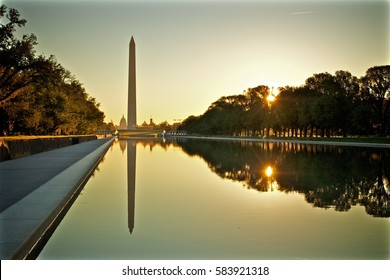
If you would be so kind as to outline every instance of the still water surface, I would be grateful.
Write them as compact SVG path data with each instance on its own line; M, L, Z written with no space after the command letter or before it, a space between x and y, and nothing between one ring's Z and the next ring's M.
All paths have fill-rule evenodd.
M389 150L281 143L277 144L250 142L211 141L182 139L176 142L152 140L117 140L113 145L37 259L390 259L389 239L390 219L389 201L390 193L389 178L390 173Z

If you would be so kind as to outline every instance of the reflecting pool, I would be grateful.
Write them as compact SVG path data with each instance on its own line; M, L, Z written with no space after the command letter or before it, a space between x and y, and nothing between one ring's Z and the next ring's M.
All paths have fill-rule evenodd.
M38 259L389 259L390 193L390 150L282 143L267 143L239 141L191 140L182 138L177 140L146 139L142 140L116 140L40 254Z

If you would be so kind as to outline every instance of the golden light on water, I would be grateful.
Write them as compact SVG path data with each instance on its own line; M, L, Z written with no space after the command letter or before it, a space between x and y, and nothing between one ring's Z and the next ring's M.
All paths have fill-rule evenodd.
M273 173L273 168L270 166L268 166L265 171L265 173L267 177L271 177Z
M275 172L273 167L269 165L269 166L266 167L265 171L264 171L267 178L267 191L269 192L271 192L275 191L279 189L279 186L277 182L274 177L275 176Z

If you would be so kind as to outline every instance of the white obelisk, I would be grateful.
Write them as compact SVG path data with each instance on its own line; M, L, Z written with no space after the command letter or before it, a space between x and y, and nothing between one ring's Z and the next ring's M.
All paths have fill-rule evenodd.
M136 69L135 46L135 42L133 37L131 37L131 40L129 46L129 66L128 89L128 105L127 128L129 129L136 129L137 122L136 117Z

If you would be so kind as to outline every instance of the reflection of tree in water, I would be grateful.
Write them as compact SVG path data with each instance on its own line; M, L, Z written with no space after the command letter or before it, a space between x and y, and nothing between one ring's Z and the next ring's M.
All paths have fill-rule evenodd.
M317 207L326 208L332 207L339 211L347 211L354 205L359 204L364 205L368 214L380 217L390 217L390 208L389 203L390 189L389 180L390 170L388 162L389 156L389 151L384 149L356 148L288 143L233 142L188 140L178 143L187 154L204 158L211 170L223 178L241 182L248 188L252 188L262 192L278 189L283 192L294 192L303 193L307 202ZM272 167L274 171L271 178L265 174L266 167Z

